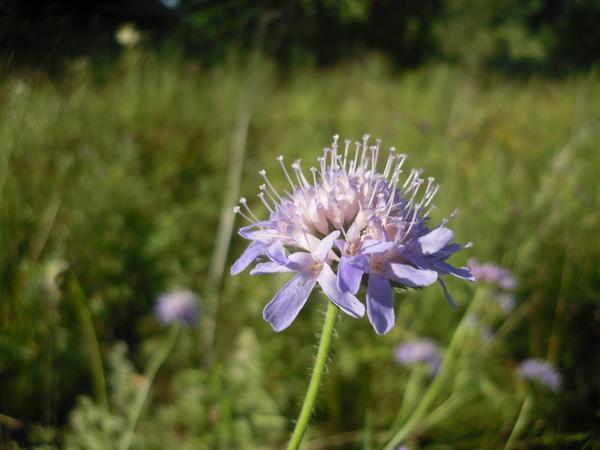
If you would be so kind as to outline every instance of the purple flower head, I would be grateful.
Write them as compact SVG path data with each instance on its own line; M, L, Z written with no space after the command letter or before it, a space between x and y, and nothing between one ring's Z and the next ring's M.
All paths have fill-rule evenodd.
M562 382L562 376L552 365L540 359L530 358L520 363L517 369L518 374L523 378L535 381L546 386L555 392L560 389Z
M186 290L175 290L163 294L159 297L155 306L155 314L159 321L165 326L178 321L187 326L192 326L196 324L199 318L199 298L193 292Z
M441 356L437 345L433 340L427 339L418 339L406 342L400 345L396 348L394 356L396 361L404 365L411 366L417 364L425 364L430 368L430 372L433 376L438 370L441 363Z
M517 284L516 278L506 269L491 263L479 263L476 259L472 258L467 262L476 281L492 285L504 289L510 290L515 288Z
M516 306L516 301L513 295L509 293L502 293L495 296L495 300L497 304L498 304L500 308L505 314L509 314L515 310Z
M298 159L288 169L280 156L278 160L290 186L289 190L277 191L263 170L259 172L263 180L258 196L269 212L269 220L260 220L243 197L233 211L251 223L240 229L240 236L252 242L231 268L232 275L236 275L252 264L257 263L251 271L252 275L289 271L293 276L265 308L263 316L277 332L289 326L306 302L313 288L318 284L328 298L346 313L354 317L364 316L365 308L355 297L364 281L366 288L366 309L369 319L378 334L387 333L395 323L392 287L420 288L439 281L450 299L440 275L450 274L472 282L473 278L468 268L455 268L444 261L464 246L452 242L453 234L444 221L434 229L427 228L428 216L433 207L432 201L439 189L432 178L422 179L422 170L413 170L401 181L402 168L407 157L390 148L383 171L377 172L377 163L380 153L380 140L369 146L369 135L353 146L346 140L343 150L338 147L338 136L334 136L334 141L317 160L317 167L311 167L307 177Z

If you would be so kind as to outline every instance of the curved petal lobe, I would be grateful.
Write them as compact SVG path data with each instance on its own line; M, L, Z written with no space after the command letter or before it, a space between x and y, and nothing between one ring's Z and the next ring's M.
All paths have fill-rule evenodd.
M266 262L264 263L259 263L250 271L250 275L258 275L274 273L285 272L290 272L293 270L281 264L270 262Z
M338 267L337 287L343 292L349 292L355 295L359 289L363 273L363 270L350 264L349 263L349 258L345 257L341 257Z
M317 281L317 277L307 276L303 273L299 273L286 283L280 291L275 296L272 301L267 304L263 311L263 317L272 327L274 331L278 332L288 327L296 317L308 298Z
M329 299L348 315L357 318L364 316L365 308L363 304L353 295L349 292L342 292L337 286L337 279L332 269L325 263L318 278L319 284Z
M284 247L280 240L276 240L271 244L267 247L266 252L267 256L273 261L280 264L287 264L288 260Z
M367 292L367 312L369 319L377 334L385 334L392 328L395 322L395 315L393 305L393 299L391 287L389 282L386 278L370 273L369 278Z
M432 270L418 269L408 265L396 263L392 263L389 265L391 273L387 274L389 278L406 286L411 287L420 287L427 286L435 282L438 277L438 273Z
M449 229L445 227L438 227L427 234L423 236L418 239L420 245L423 253L427 255L432 254L437 252L443 248L452 240L453 236L453 232Z
M255 260L265 252L266 246L265 244L257 241L253 241L231 267L231 275L236 275L244 270Z
M340 233L339 231L334 231L323 238L312 253L314 257L320 260L325 260L335 240L339 237Z

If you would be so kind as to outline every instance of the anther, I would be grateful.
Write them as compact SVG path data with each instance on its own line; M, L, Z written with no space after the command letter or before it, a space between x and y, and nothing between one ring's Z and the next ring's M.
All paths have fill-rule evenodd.
M277 198L281 201L281 197L273 186L268 179L266 175L266 171L263 169L258 172L260 176L264 179L266 183Z

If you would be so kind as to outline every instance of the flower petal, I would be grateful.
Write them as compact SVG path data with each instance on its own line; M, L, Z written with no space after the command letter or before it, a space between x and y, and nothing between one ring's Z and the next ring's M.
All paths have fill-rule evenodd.
M280 264L285 265L288 261L287 255L286 255L284 246L280 240L277 240L267 247L266 252L267 256L273 261Z
M286 283L282 289L276 294L272 301L267 304L263 311L263 317L272 327L274 331L278 332L288 327L296 317L306 302L317 280L317 276L308 276L304 273L299 273Z
M334 231L322 239L312 253L314 257L322 261L325 260L335 240L339 237L340 233L339 231Z
M449 229L445 227L438 227L427 234L419 238L418 241L421 247L423 253L427 255L435 253L443 248L452 240L453 236L453 232Z
M253 223L253 224L242 227L237 231L239 235L246 239L253 240L266 235L265 231L263 229L271 230L271 221L261 221Z
M309 270L315 263L316 261L312 254L305 252L295 252L297 253L290 254L286 266L290 269L294 271L301 272Z
M263 242L253 241L231 267L231 275L236 275L244 270L255 260L265 252L266 246Z
M258 275L274 273L285 272L292 272L293 270L284 265L278 263L272 262L267 262L263 263L259 263L250 271L250 275Z
M349 292L342 292L337 286L337 281L336 276L328 264L324 264L318 279L319 284L329 299L348 315L357 318L364 316L365 308L363 304L353 295Z
M384 253L393 248L398 244L392 241L386 241L366 240L363 244L360 253L363 254Z
M455 267L447 263L440 261L436 260L432 262L432 266L439 272L445 274L450 274L454 276L465 280L474 282L475 278L468 267Z
M420 287L427 286L435 282L438 276L436 272L432 270L420 269L415 268L409 265L397 263L392 263L388 265L390 270L386 272L387 277L408 287Z
M359 289L363 273L364 273L362 269L352 266L349 262L351 258L345 257L341 257L338 267L337 287L343 292L349 292L355 295Z
M389 281L385 278L375 274L370 274L369 277L367 292L367 312L369 319L377 334L385 334L392 328L395 322L395 315L393 305L393 299L391 287Z

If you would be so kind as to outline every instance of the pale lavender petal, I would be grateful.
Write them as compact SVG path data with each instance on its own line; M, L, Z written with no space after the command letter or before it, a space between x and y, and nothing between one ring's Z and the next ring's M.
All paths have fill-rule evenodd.
M348 292L343 292L338 289L336 276L331 268L326 264L324 264L318 279L319 284L329 299L348 315L357 318L364 316L365 310L364 306L355 296Z
M265 252L266 246L265 244L257 241L253 241L242 254L236 262L232 265L231 270L231 275L236 275L244 270L255 260Z
M432 254L437 252L443 248L452 240L453 236L453 232L449 229L445 227L438 227L427 234L423 236L418 239L419 243L424 254Z
M307 271L317 262L314 257L310 253L304 252L295 252L297 253L290 254L288 258L287 267L294 271L300 272Z
M247 226L241 227L238 231L239 235L250 240L254 239L257 233L261 232L261 229L264 227L268 229L272 223L269 221L260 221Z
M384 253L394 248L397 244L392 241L383 241L366 240L361 249L362 254Z
M361 280L363 274L363 270L352 265L349 263L350 258L342 257L340 260L338 267L338 276L337 287L343 292L349 292L355 295L359 291Z
M369 278L367 292L367 312L369 319L375 330L379 334L385 334L392 328L395 322L395 317L393 305L393 299L391 287L389 282L386 278L370 273Z
M280 240L277 240L267 247L266 252L267 256L273 261L283 265L287 263L288 259L283 245Z
M312 253L314 257L320 260L325 260L334 242L340 235L340 231L334 231L328 235L321 240L314 251Z
M277 293L271 302L267 304L263 311L263 318L270 323L274 331L279 332L286 328L292 323L307 300L317 281L317 276L308 276L304 273L299 273L286 283L282 289Z
M367 256L365 255L359 255L348 259L347 263L352 266L364 272L368 272L369 270L369 260Z
M420 287L427 286L435 282L438 277L438 273L432 270L420 269L415 268L409 265L397 263L391 263L389 273L387 274L389 278L406 286L413 287Z
M250 271L250 275L258 275L274 273L287 272L292 272L293 270L284 265L278 263L270 262L263 263L259 263Z

